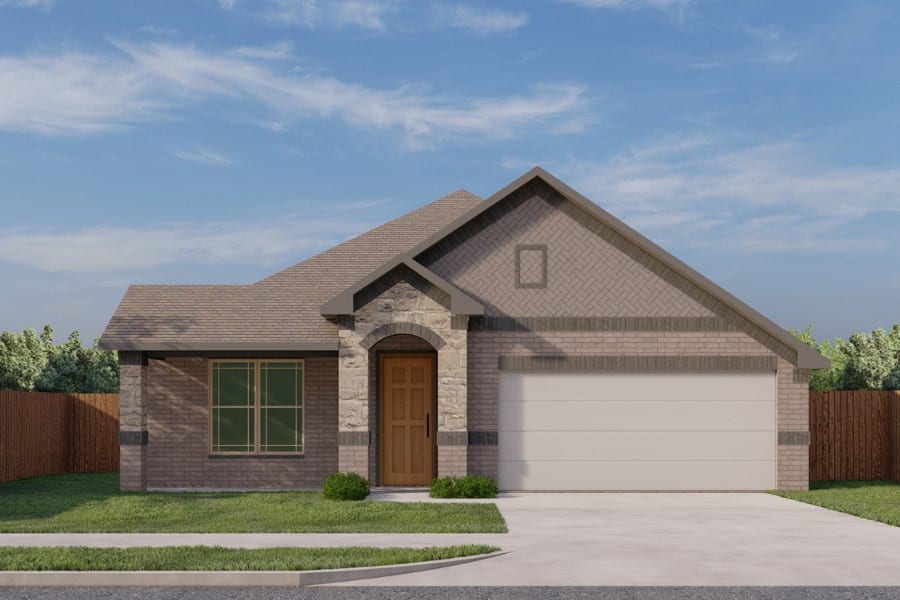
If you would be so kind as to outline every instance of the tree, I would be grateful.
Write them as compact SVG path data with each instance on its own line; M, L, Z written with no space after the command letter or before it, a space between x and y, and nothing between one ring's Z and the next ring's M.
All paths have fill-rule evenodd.
M118 369L117 360L114 353L101 350L95 341L92 347L83 348L79 333L73 330L66 343L53 347L49 355L47 365L37 383L36 388L43 391L97 393L118 392Z
M858 333L852 334L847 342L838 337L832 342L825 340L819 345L812 334L812 325L800 332L791 331L797 338L820 352L833 362L830 369L814 371L811 379L810 390L900 389L900 324L895 324L888 333L878 328L870 334Z
M842 385L847 359L843 349L845 342L840 338L836 338L833 343L825 339L820 345L812 333L813 325L809 325L802 331L788 330L798 339L819 352L831 361L831 368L812 371L810 382L810 390L819 391L842 389Z
M897 359L893 341L883 329L876 329L869 335L858 333L851 334L849 341L845 348L847 359L844 381L844 389L864 389L873 390L882 389L885 381L897 365Z
M834 343L824 339L818 349L821 354L832 361L831 368L813 371L810 383L810 389L816 391L838 390L843 389L847 360L847 356L844 349L846 342L840 338L835 338Z
M39 338L33 329L26 330L20 334L12 332L3 332L0 336L0 389L23 391L34 390L36 382L47 365L48 351L52 346L52 328L47 324Z
M39 338L33 330L26 330L21 334L6 332L0 334L0 389L9 390L81 393L100 393L117 392L119 387L119 373L116 353L100 349L96 339L91 347L83 347L78 331L73 332L64 344L54 345L52 337L52 329L48 324Z

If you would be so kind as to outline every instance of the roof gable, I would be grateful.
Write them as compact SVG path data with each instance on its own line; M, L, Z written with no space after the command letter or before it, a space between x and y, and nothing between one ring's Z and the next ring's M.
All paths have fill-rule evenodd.
M470 294L485 306L485 315L489 317L596 317L717 318L704 293L699 295L695 288L659 265L657 260L566 199L540 179L534 179L418 256L418 262Z
M816 369L829 367L831 362L814 350L801 342L781 327L633 229L540 167L535 167L530 170L432 235L416 244L405 253L393 260L400 262L414 261L428 250L535 179L540 180L590 216L598 220L628 242L647 253L662 265L713 297L729 309L747 321L752 327L762 332L762 337L768 336L797 353L796 365L801 368Z
M483 305L450 283L416 261L407 257L400 257L390 261L347 288L323 305L320 312L325 316L351 315L355 310L354 301L356 294L397 268L401 266L405 266L431 284L448 294L450 298L450 312L459 315L484 315L484 309Z

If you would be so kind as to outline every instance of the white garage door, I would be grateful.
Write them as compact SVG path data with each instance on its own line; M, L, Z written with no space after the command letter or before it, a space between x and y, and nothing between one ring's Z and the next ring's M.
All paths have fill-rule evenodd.
M523 372L501 371L499 387L499 487L505 490L762 490L775 488L775 377L773 372L694 373L690 372L599 373L591 372Z

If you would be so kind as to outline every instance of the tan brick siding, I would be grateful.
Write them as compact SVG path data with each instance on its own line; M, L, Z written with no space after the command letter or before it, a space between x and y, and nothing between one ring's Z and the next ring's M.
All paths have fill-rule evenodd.
M467 446L438 446L438 476L461 476L470 472L467 465Z
M208 362L206 358L184 357L170 357L166 360L150 360L148 368L147 395L147 417L150 443L146 446L147 460L147 487L154 488L317 488L327 475L337 470L337 359L332 357L305 358L304 363L304 437L304 458L209 458L209 425Z
M605 229L606 238L584 225L584 218L591 219L592 225L598 223L546 185L525 187L497 205L421 257L423 264L485 304L486 315L537 316L632 316L707 317L713 315L709 309L663 280L610 241L611 230ZM521 244L547 245L547 289L517 289L515 277L515 248Z

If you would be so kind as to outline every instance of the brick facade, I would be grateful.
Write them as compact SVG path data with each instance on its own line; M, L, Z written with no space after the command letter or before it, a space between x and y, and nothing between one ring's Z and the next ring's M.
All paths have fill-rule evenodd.
M610 229L582 211L545 184L530 184L512 194L419 257L421 263L484 304L487 316L604 316L703 317L714 316L713 312L683 290L670 284L646 266L659 262L633 248ZM538 288L516 285L516 249L521 246L546 248L546 287Z
M333 357L313 357L304 359L304 455L280 458L234 457L211 457L209 442L209 420L208 359L201 357L169 357L164 360L150 360L147 369L147 420L150 441L146 447L147 464L146 487L153 488L273 489L288 488L317 488L328 474L337 471L337 359Z
M303 458L210 458L208 450L209 405L206 358L172 357L143 364L138 353L122 353L122 433L149 432L149 445L122 445L122 488L316 488L331 471L355 471L378 484L378 430L377 355L384 351L424 351L437 353L438 475L480 473L497 476L498 387L500 358L545 355L568 357L757 357L776 373L777 488L786 489L808 488L808 371L797 369L797 350L789 346L544 183L536 178L415 258L420 263L485 306L485 317L452 315L448 294L401 265L356 294L352 313L331 320L336 325L337 357L306 358L305 450Z
M774 356L770 350L743 332L548 332L469 331L469 428L474 431L497 431L498 408L499 356L564 355L575 356L608 355L707 356L711 354L722 356ZM779 356L776 377L776 431L808 431L808 383L797 382L797 368ZM808 458L805 445L778 445L776 482L779 489L806 489L808 485ZM497 445L476 444L468 447L469 471L497 477Z

